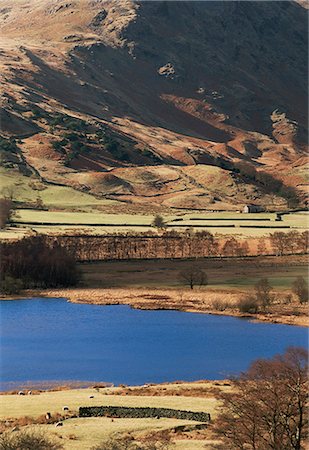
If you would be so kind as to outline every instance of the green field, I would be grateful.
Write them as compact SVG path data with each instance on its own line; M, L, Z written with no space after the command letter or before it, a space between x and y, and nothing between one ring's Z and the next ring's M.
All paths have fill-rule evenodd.
M229 259L217 260L205 259L200 261L199 266L207 273L209 285L204 289L215 289L222 288L231 290L252 287L256 284L257 280L266 276L275 289L290 289L295 278L301 276L306 278L308 273L306 257L299 257L296 262L295 258L286 257L282 258L265 257L261 260L250 259ZM179 279L179 272L185 271L193 265L192 260L136 260L132 261L104 261L93 264L80 264L84 285L93 288L119 288L124 287L139 288L176 287L181 288L182 283Z
M119 232L140 232L155 231L151 224L154 219L154 215L140 214L109 214L102 212L86 212L50 211L27 209L18 209L14 218L16 225L8 228L0 233L1 238L19 237L31 229L41 233L48 234L52 233L59 234L85 233L101 235ZM195 231L206 230L219 235L233 235L237 237L257 237L266 236L275 231L287 232L292 230L301 231L308 229L308 221L309 215L305 213L293 213L284 215L281 221L275 221L276 215L272 213L254 214L240 214L225 212L221 213L204 213L188 215L163 215L166 223L166 230L184 231L188 228Z
M106 205L112 205L116 203L111 200L97 199L93 196L76 190L72 188L64 186L49 185L41 183L35 178L26 177L16 171L8 171L2 168L0 169L1 191L5 194L8 189L13 192L14 199L18 200L20 202L25 202L34 203L39 196L45 205L52 208L67 208L90 209Z
M61 413L64 405L69 407L71 411L77 411L80 406L89 406L106 405L139 407L137 406L160 407L196 411L204 411L213 414L216 403L215 399L208 399L196 397L165 396L161 397L157 396L138 396L132 395L128 396L116 395L113 393L117 392L118 388L103 388L98 392L94 389L87 389L68 390L52 392L44 392L38 395L25 396L15 395L4 395L0 397L1 403L1 418L10 417L20 417L24 416L37 417L49 411L53 414L57 412ZM92 399L88 398L91 394L95 397Z

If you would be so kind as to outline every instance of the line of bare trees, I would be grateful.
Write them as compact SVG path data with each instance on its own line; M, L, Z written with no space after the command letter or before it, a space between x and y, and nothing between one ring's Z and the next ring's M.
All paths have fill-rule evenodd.
M172 258L233 257L240 257L256 255L270 255L303 254L308 252L309 235L307 231L301 232L293 231L285 233L279 232L272 233L267 241L263 238L257 239L257 247L252 240L236 239L235 237L219 238L208 231L179 233L173 230L159 234L154 233L140 234L118 234L107 236L98 236L90 235L46 237L47 241L51 243L56 242L64 248L79 261L117 259L115 260L133 259Z

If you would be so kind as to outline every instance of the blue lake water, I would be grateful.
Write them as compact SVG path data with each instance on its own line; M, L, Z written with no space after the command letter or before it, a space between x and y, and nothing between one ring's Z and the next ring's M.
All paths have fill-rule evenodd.
M293 326L263 323L253 323L249 321L226 316L217 316L170 311L156 311L134 310L127 306L104 306L70 303L63 299L28 299L22 300L0 302L1 314L1 380L3 390L7 381L80 380L103 381L115 383L137 384L178 380L221 379L246 369L253 360L259 357L270 357L275 354L283 352L288 346L298 346L307 347L308 337L307 329Z

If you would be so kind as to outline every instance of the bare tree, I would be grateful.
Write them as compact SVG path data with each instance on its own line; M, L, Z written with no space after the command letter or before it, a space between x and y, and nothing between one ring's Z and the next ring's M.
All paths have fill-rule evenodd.
M260 239L258 240L257 253L259 255L265 255L267 251L266 244L264 239Z
M262 278L256 283L255 288L255 292L256 298L258 303L260 303L264 310L271 304L273 300L273 296L271 295L272 287L269 283L269 280L266 278Z
M270 239L273 250L276 254L276 255L280 256L286 253L287 253L288 247L287 243L288 245L286 234L283 232L275 232L271 234L270 235Z
M232 237L226 241L223 246L222 251L223 255L226 256L239 256L240 243L239 242L236 238Z
M252 364L248 371L235 380L235 388L231 393L222 395L224 402L223 412L219 417L215 429L223 440L224 447L231 450L248 448L254 450L300 450L308 436L308 418L306 411L308 380L308 354L305 349L290 347L283 355L279 355L269 360L258 360Z
M190 289L193 289L196 285L200 286L208 284L208 280L207 275L202 268L196 265L193 265L184 270L179 272L179 279L181 282L186 284L190 286Z
M306 281L303 277L297 277L293 283L292 288L293 293L295 294L300 302L300 303L304 303L308 302L309 295L308 290L308 285Z

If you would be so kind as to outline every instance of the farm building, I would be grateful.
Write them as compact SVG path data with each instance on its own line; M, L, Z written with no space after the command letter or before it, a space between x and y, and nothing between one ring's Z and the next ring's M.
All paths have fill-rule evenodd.
M255 205L245 205L243 209L243 213L255 213L264 212L265 210L266 209L261 206Z

